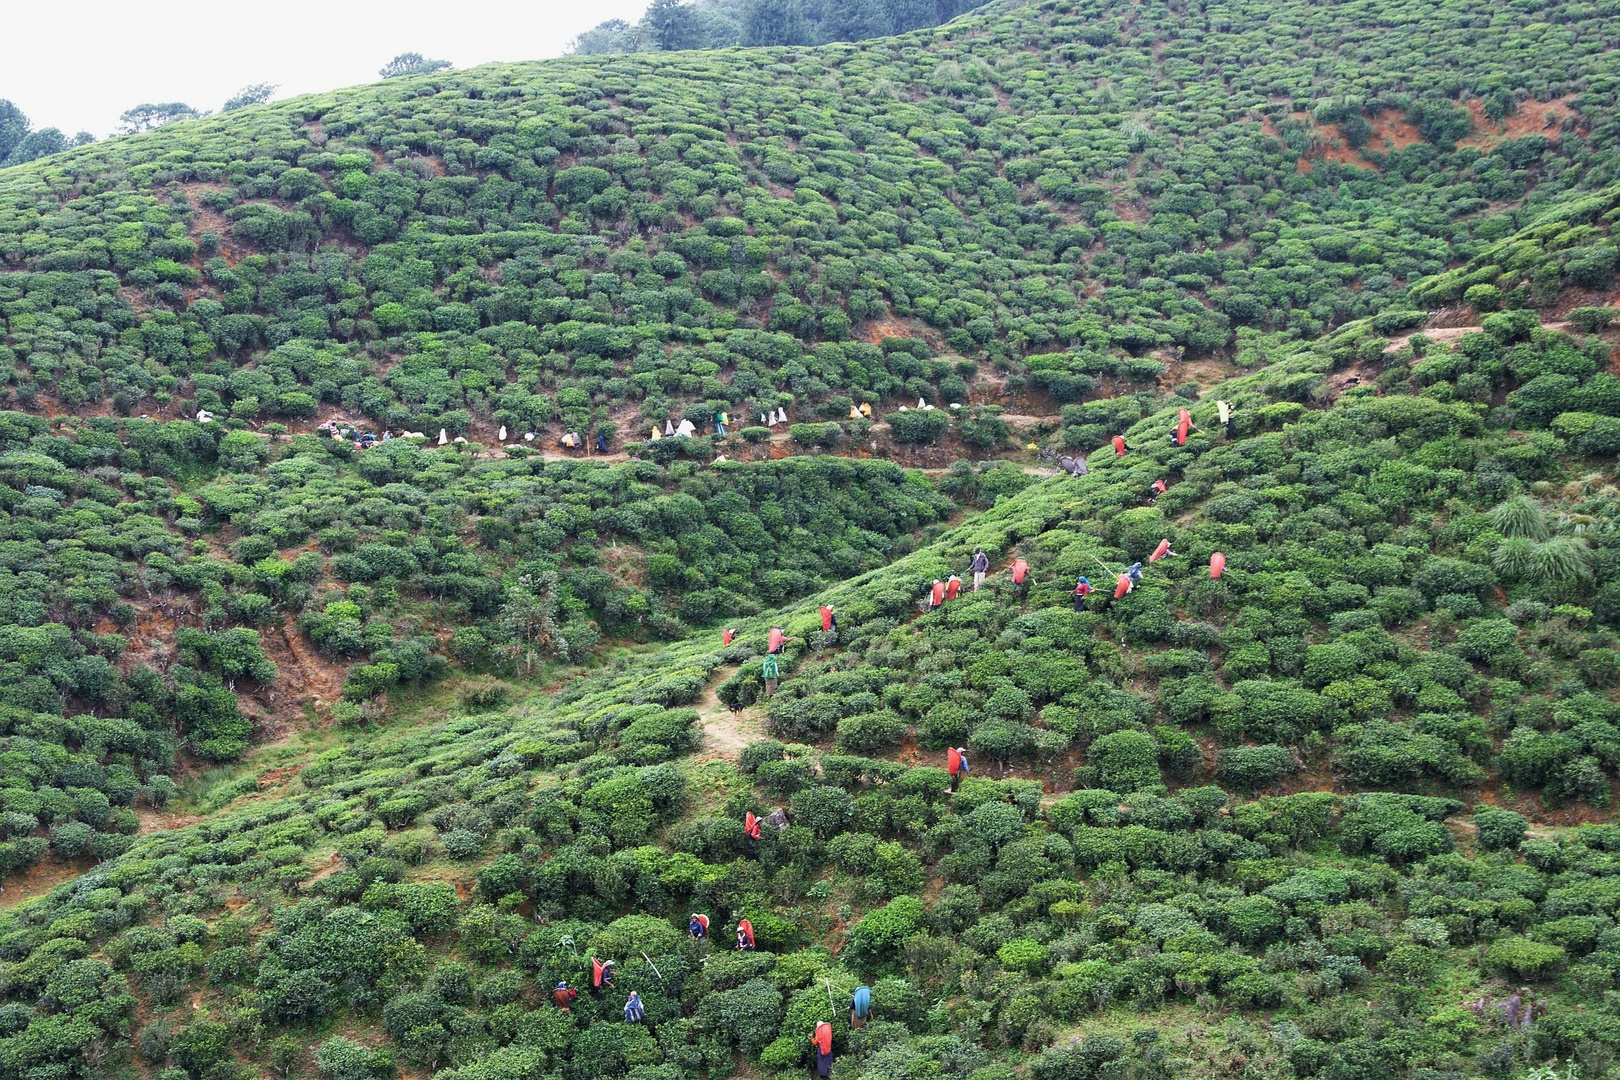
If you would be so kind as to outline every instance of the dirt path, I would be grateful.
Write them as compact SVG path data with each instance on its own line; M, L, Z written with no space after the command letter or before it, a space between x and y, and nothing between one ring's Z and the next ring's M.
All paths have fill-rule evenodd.
M1482 327L1478 325L1443 327L1416 330L1391 339L1383 352L1387 354L1405 347L1414 335L1421 334L1432 342L1446 344L1453 343L1469 333L1482 332ZM1542 322L1541 328L1547 330L1568 331L1568 323L1563 321Z
M718 698L718 688L736 673L740 665L730 665L716 670L709 684L696 704L703 727L703 739L698 753L700 757L735 759L746 746L765 737L764 718L758 706L752 706L735 713Z

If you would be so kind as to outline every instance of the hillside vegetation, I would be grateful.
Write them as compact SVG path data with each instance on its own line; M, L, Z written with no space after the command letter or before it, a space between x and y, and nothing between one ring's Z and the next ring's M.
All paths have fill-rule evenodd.
M1620 703L1620 377L1615 374L1616 16L1603 5L1118 4L998 4L944 26L856 45L616 55L435 73L173 125L0 171L0 885L0 1080L90 1077L520 1080L688 1080L808 1070L815 1023L831 1021L840 1079L1059 1080L1232 1076L1413 1080L1620 1074ZM929 612L922 597L983 547L991 581ZM587 984L592 956L618 961L617 989L557 1010L551 987ZM761 661L772 626L789 635L773 697ZM790 824L748 843L743 816L783 809ZM953 792L943 751L961 746L974 770ZM850 1028L848 998L872 986L872 1023ZM1040 458L1089 454L1087 476L1043 466ZM646 1003L646 1025L621 1022L629 989ZM712 941L687 937L692 910L711 915ZM1115 599L1115 576L1139 561L1141 584ZM358 431L427 432L360 447ZM758 950L728 948L745 917ZM653 438L689 419L697 438Z

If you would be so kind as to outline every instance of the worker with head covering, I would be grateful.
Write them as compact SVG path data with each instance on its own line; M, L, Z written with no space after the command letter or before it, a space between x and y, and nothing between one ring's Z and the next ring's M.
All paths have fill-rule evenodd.
M871 991L868 986L860 985L854 992L852 996L852 1005L850 1017L850 1025L852 1029L860 1029L865 1027L870 1016L871 1004Z
M825 1078L830 1077L832 1054L833 1032L832 1025L826 1021L819 1021L811 1037L816 1053L816 1072L818 1077Z

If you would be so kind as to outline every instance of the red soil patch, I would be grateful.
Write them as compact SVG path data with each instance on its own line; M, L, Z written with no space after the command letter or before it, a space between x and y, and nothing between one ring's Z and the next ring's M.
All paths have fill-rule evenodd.
M263 791L284 785L301 771L295 767L285 767L266 771L257 777L256 783L259 790Z
M323 712L340 699L347 667L321 656L290 622L278 627L269 627L261 632L261 644L269 658L277 664L279 675L272 683L259 688L254 696L267 710L274 720L284 724L301 721L305 705Z
M1408 119L1404 112L1397 110L1386 110L1371 119L1373 134L1367 145L1368 151L1387 152L1404 149L1424 140L1421 133Z
M0 878L0 911L47 894L56 887L81 875L87 867L65 862L51 856L47 856L23 873Z
M189 826L203 820L201 816L176 814L150 808L135 811L140 822L139 835L148 835L155 832L175 830Z
M1545 102L1528 100L1520 104L1516 111L1500 121L1491 120L1485 113L1483 103L1476 99L1467 102L1466 106L1471 116L1475 130L1461 145L1487 148L1530 135L1541 134L1556 142L1560 140L1565 122L1572 117L1576 118L1579 131L1586 128L1584 120L1577 111L1561 98L1555 98Z
M882 341L889 338L903 338L918 339L927 341L938 350L943 348L943 340L938 333L914 320L904 319L891 314L869 320L864 325L864 334L869 344L881 345Z
M225 259L228 265L234 266L245 252L235 243L228 221L221 212L200 201L202 195L223 190L226 186L222 183L194 182L180 186L192 208L192 218L187 231L191 239L198 242L204 233L213 233L221 239L219 255ZM200 253L193 260L194 267L201 270L203 259Z
M317 870L307 879L305 883L321 880L343 869L345 865L338 852L334 851L330 856L328 863Z

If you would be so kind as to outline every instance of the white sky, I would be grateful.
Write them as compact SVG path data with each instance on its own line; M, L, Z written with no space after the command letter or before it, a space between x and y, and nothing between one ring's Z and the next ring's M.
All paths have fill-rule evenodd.
M103 138L117 128L119 113L139 103L180 101L200 109L215 110L245 84L278 83L277 99L377 81L377 70L398 53L414 51L465 68L492 61L521 61L559 56L573 36L609 18L637 21L649 0L277 0L268 4L239 0L176 9L132 7L126 0L77 0L59 5L38 0L0 0L8 43L0 67L0 98L9 98L28 115L34 128L57 127L70 136L81 129Z

